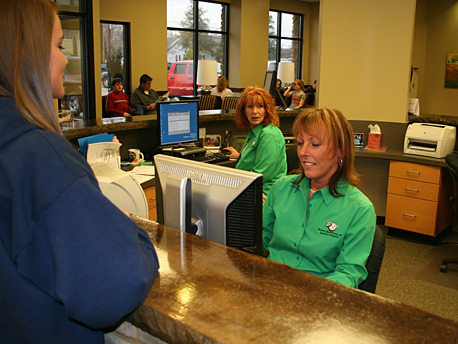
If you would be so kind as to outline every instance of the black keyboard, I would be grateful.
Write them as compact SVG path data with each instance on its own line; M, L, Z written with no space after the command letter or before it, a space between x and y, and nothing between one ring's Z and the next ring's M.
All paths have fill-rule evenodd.
M229 157L222 153L216 152L215 153L204 155L185 156L186 159L188 159L200 162L209 163L216 163L225 161L229 160Z

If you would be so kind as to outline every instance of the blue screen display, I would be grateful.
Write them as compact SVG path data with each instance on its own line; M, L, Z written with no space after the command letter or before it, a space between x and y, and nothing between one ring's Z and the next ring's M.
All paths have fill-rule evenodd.
M157 116L159 132L160 144L162 146L184 143L188 143L197 142L199 139L199 128L198 123L199 119L198 104L197 100L193 101L182 101L158 103L159 106Z

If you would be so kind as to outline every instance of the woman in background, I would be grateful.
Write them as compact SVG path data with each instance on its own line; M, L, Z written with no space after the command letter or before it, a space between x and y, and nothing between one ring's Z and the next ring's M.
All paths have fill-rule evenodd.
M296 79L289 87L284 93L284 97L290 97L292 98L290 108L297 109L304 107L306 99L306 95L304 91L305 86L302 80L298 79Z
M269 259L286 264L292 267L356 288L367 278L365 263L370 253L376 224L375 210L371 202L356 186L360 180L354 169L354 153L352 127L339 110L325 109L307 109L298 116L293 125L293 133L297 140L297 153L301 163L301 174L289 175L278 180L271 189L263 210L263 249L269 252Z
M240 154L234 147L226 147L230 152L229 158L238 159L236 166L237 169L255 172L263 174L263 189L264 199L268 194L271 187L275 181L286 174L287 167L286 160L285 140L283 135L279 128L279 117L273 100L270 94L263 88L259 86L251 86L246 88L242 93L236 107L235 123L237 127L244 129L250 129L247 137L241 149Z
M217 82L217 86L212 90L211 95L213 95L220 96L223 101L225 97L229 96L233 96L233 92L228 88L227 89L228 82L225 76L220 76Z
M68 61L62 53L63 34L55 3L48 0L1 0L0 5L0 44L2 51L0 58L0 174L0 269L2 276L0 287L0 343L104 343L103 329L111 327L142 304L158 272L159 265L155 250L146 232L136 226L134 222L101 194L96 178L87 162L61 135L53 99L64 97L63 74Z

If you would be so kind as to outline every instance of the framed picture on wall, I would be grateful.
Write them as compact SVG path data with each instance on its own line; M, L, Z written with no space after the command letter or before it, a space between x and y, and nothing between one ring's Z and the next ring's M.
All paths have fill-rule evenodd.
M458 53L448 53L447 56L446 66L445 87L450 88L458 88Z

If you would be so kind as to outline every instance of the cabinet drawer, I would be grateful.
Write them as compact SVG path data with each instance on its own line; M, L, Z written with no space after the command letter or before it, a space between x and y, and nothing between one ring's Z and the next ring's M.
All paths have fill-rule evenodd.
M398 161L391 161L390 166L389 176L419 181L439 184L440 180L441 172L441 168L439 167Z
M146 189L144 189L144 191L147 201L148 205L148 209L151 209L156 207L156 193L155 186L153 186Z
M385 224L387 226L415 232L431 236L435 236L436 226L437 202L435 202L391 194L388 194Z
M435 184L422 182L418 181L405 179L394 177L390 177L388 187L388 193L432 201L438 201L439 195L439 184Z

